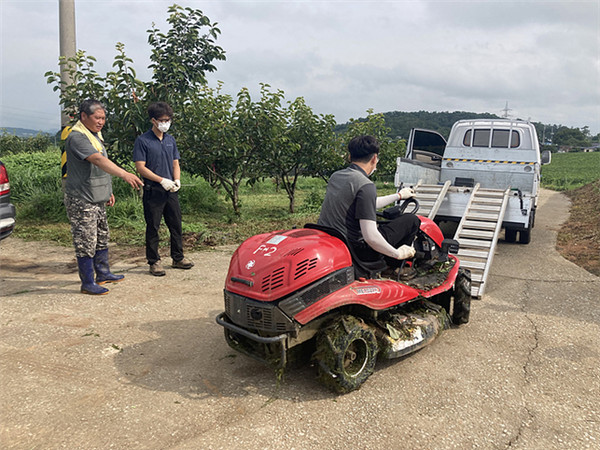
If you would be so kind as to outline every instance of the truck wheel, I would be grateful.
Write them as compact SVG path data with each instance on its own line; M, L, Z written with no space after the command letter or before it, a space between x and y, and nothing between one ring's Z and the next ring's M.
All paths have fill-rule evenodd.
M514 243L516 240L517 234L517 230L508 228L506 228L505 231L505 241L507 242Z
M358 389L374 371L378 346L374 331L361 320L352 316L344 316L321 331L317 337L317 348L314 358L317 363L319 381L337 393L346 393Z
M525 230L521 230L519 233L519 243L522 244L529 244L531 240L531 229L527 229Z
M471 299L472 297L471 290L471 274L469 270L460 268L456 279L454 293L454 304L452 318L452 322L457 325L469 323Z
M534 225L535 221L535 209L532 209L530 213L529 220L529 225L528 229L519 231L519 243L522 244L529 244L531 240L531 231Z

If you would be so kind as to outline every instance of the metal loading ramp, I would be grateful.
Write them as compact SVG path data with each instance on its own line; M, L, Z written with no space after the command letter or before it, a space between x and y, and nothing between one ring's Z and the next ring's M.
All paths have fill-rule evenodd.
M497 189L485 189L476 184L466 206L465 212L458 226L454 237L460 244L458 255L462 267L471 270L472 288L472 297L481 298L485 290L486 282L493 259L507 204L510 188L505 190Z
M471 270L472 286L472 297L481 298L485 290L486 282L492 262L506 209L510 188L505 190L481 188L477 183L472 189L465 211L457 228L454 237L460 244L458 255L462 267ZM420 180L414 187L415 196L419 202L419 215L434 219L452 183L448 180L443 184L425 184Z
M443 185L439 184L423 184L421 180L414 186L416 200L417 199L419 202L419 208L418 215L425 216L433 220L439 209L446 195L451 183L450 181L446 181Z

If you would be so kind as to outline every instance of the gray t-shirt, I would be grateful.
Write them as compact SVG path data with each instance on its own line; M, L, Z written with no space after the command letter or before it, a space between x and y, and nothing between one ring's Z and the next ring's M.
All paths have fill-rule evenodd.
M359 220L364 219L376 221L376 202L377 194L375 185L361 168L355 164L334 173L329 180L319 219L318 224L333 228L344 234L351 244L363 241L363 237L360 228Z
M77 131L72 131L66 140L67 174L65 185L65 193L69 195L91 203L103 203L107 202L112 194L112 184L111 175L84 159L98 152L91 143L87 136ZM106 151L104 146L96 134L92 133L95 137L102 145L102 155L106 158Z

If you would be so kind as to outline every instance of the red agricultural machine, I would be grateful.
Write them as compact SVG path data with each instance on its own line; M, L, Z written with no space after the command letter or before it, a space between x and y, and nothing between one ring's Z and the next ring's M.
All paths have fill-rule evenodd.
M429 345L447 326L468 323L471 298L470 272L460 268L460 261L452 254L458 251L458 241L444 238L440 229L433 221L420 216L421 226L413 244L417 252L415 258L406 262L415 276L408 280L402 280L399 268L388 267L384 259L368 262L358 260L340 233L311 223L302 228L256 235L242 243L232 257L225 285L225 311L215 319L224 328L225 338L233 349L281 370L299 356L310 355L317 368L319 380L336 392L343 393L359 388L374 371L377 358L399 358ZM383 217L401 212L407 205L387 209Z

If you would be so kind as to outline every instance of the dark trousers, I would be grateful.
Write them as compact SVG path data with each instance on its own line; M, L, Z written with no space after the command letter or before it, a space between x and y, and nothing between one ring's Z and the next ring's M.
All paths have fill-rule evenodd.
M397 249L402 245L412 245L414 239L420 227L420 220L416 215L407 213L389 221L378 223L378 229L387 242ZM354 244L353 246L356 253L359 258L364 261L374 261L382 258L382 255L374 250L367 244L364 242ZM396 260L386 257L388 265L394 266L400 263Z
M171 256L174 261L179 261L183 259L182 226L182 219L179 201L177 193L173 193L166 191L159 185L151 185L147 183L144 187L143 201L144 213L146 224L146 254L147 260L150 265L160 260L158 249L159 241L159 228L163 216L170 233L170 252Z
M379 224L378 228L380 232L386 240L389 243L396 248L400 247L402 245L411 245L420 226L420 220L415 214L403 214L398 217L390 221Z

